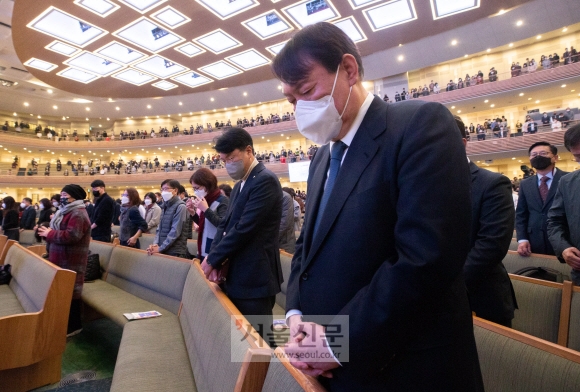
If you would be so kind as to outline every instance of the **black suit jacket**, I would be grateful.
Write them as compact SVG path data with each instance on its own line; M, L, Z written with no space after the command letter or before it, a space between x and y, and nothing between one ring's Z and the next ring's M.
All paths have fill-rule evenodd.
M502 261L508 251L514 228L514 212L511 183L509 179L501 174L482 169L470 161L470 166L472 182L472 220L470 242L471 248L464 267L464 273L471 309L480 317L496 322L503 322L513 319L515 309L517 305L511 282Z
M569 247L575 247L580 249L580 205L577 200L580 194L580 171L575 171L563 177L560 182L551 207L548 214L548 232L550 241L560 261L564 262L562 256L562 252Z
M94 209L91 217L91 223L95 223L96 227L91 230L91 236L111 236L111 225L113 220L116 202L106 193L105 193L96 199Z
M242 299L263 298L275 295L280 292L280 286L283 280L280 263L278 230L280 225L282 209L282 191L278 178L260 162L249 175L241 191L241 180L236 183L231 193L231 198L225 217L217 228L217 233L212 243L210 252L207 257L207 262L215 268L220 268L223 262L228 258L229 268L225 287L228 297Z
M539 192L538 179L537 175L529 177L520 182L518 202L516 212L516 226L517 240L526 239L530 242L532 252L535 253L554 255L554 250L548 239L547 230L547 216L557 190L560 178L567 173L558 169L556 169L545 204L543 203Z
M308 320L308 315L349 315L349 361L333 371L334 378L321 380L330 390L447 391L470 391L483 389L473 334L472 320L462 270L469 249L470 209L470 183L468 166L459 131L450 112L440 104L415 101L388 104L375 97L346 154L317 232L313 230L329 164L329 145L322 146L311 163L308 182L308 197L305 220L292 263L287 296L287 310L300 309Z
M31 206L29 206L23 211L22 216L20 222L20 228L23 229L27 230L31 230L34 228L36 221L36 213L35 209Z

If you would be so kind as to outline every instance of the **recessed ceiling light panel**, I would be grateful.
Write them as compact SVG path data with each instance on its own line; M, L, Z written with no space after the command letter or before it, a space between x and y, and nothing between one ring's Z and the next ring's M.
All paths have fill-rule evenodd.
M170 6L166 6L160 10L150 15L150 17L164 24L173 29L191 21L191 19L180 12L174 8Z
M108 0L75 0L74 3L102 17L106 17L120 8L120 6Z
M87 84L99 78L99 76L94 74L77 69L73 68L68 68L64 70L57 73L57 75L63 77Z
M370 4L375 3L382 0L349 0L349 2L351 6L353 9L357 9Z
M139 71L134 69L125 69L113 75L111 77L139 86L151 82L157 79L157 78L153 76Z
M279 12L273 9L265 13L242 22L242 25L247 28L260 38L265 39L293 30L292 25L287 21L283 17Z
M113 41L108 44L94 51L94 53L98 54L126 65L142 59L147 56L147 55L115 41Z
M179 87L177 86L179 85L163 80L152 84L152 86L162 89L166 91Z
M56 8L51 6L26 26L38 31L66 42L81 47L83 47L107 34L108 32Z
M145 17L141 17L135 21L123 27L112 34L117 37L121 38L139 47L155 53L168 48L180 42L184 41L184 38L157 25Z
M206 8L217 16L221 19L224 20L247 10L259 5L259 2L256 0L195 0L200 4Z
M149 73L162 79L173 76L180 73L187 71L187 68L179 64L173 62L160 56L156 55L149 58L145 60L133 65L133 67L139 70Z
M355 19L354 16L349 16L349 17L333 22L333 24L340 28L344 33L350 37L352 41L356 43L367 40L367 38L360 26Z
M279 43L265 48L275 56L279 53L288 41L284 41L284 42Z
M123 3L137 11L143 14L163 3L168 0L117 0Z
M205 47L214 53L217 54L221 53L242 45L242 43L220 29L218 29L199 37L194 39L193 41Z
M59 66L55 64L54 64L41 60L34 58L32 58L22 64L26 65L25 66L34 68L47 72L49 72L53 70Z
M199 70L213 77L219 79L223 79L243 72L231 65L222 60L203 67L200 67Z
M474 9L478 8L480 5L480 0L430 0L433 17L434 19L438 19Z
M69 57L79 53L82 50L80 49L64 43L57 40L56 40L44 47L47 49L61 54Z
M207 51L203 49L198 46L188 42L184 44L174 48L174 49L187 56L190 58L205 52Z
M299 2L283 8L282 10L287 16L291 18L298 27L303 28L311 24L312 24L324 21L329 21L340 18L340 15L330 0L303 0Z
M370 26L373 31L384 29L412 21L417 19L417 16L414 5L413 0L393 0L386 3L369 8L362 11Z
M207 77L194 72L187 72L187 73L179 75L175 77L171 78L171 79L181 83L189 87L194 88L206 84L213 82L213 79Z
M225 59L244 70L247 70L269 64L270 60L264 56L254 49L250 49L243 52L227 57Z
M123 68L123 65L89 52L85 51L78 55L65 61L64 64L102 76L107 76Z

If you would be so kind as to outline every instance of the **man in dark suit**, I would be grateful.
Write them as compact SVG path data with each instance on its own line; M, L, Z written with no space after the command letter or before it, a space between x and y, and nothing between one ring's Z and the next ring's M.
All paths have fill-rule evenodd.
M115 207L115 201L106 193L105 184L102 180L96 180L91 183L91 185L93 196L96 198L93 213L90 217L91 221L91 238L94 240L106 242L111 242L111 228Z
M470 180L465 151L452 115L441 105L417 100L390 105L366 92L362 84L362 60L354 43L335 25L318 22L299 31L273 60L273 71L283 83L283 91L290 103L295 105L297 126L302 135L322 146L310 165L308 183L308 201L305 220L293 259L287 294L286 315L293 341L284 348L293 365L307 374L317 376L330 391L477 391L483 388L473 333L472 320L462 270L469 250L470 208ZM316 315L333 315L337 321L348 315L349 361L343 360L341 347L329 349L329 329L312 321Z
M472 219L470 241L471 249L469 253L463 270L471 309L477 316L505 326L510 327L517 304L514 291L507 272L502 262L509 248L514 228L514 212L511 181L503 175L479 168L475 163L469 161L471 173ZM456 122L464 138L464 145L467 145L465 126L459 117L455 116Z
M573 281L575 285L580 285L580 205L578 202L578 195L580 195L580 169L565 176L560 180L556 194L551 208L548 213L548 233L550 241L556 253L561 262L565 262L572 268L571 275ZM575 160L580 163L580 125L575 125L566 132L564 138L564 145L573 155Z
M518 202L516 212L516 229L518 244L518 253L522 256L527 257L534 253L554 255L554 250L548 239L547 226L547 215L550 208L561 177L567 173L560 170L555 167L558 157L556 147L544 141L532 144L529 149L530 162L532 167L536 170L536 174L525 179L520 184Z
M36 222L36 212L32 204L32 199L26 197L22 198L21 207L23 211L20 221L20 230L33 230Z
M254 155L253 142L251 136L243 128L231 128L218 138L214 147L226 165L227 171L231 178L238 181L233 188L227 212L217 229L210 251L201 265L207 278L213 270L223 268L224 263L228 263L227 279L225 283L225 292L240 311L266 340L266 332L271 332L272 314L276 294L280 292L283 279L280 261L278 232L282 213L282 190L278 178L261 163L258 163Z

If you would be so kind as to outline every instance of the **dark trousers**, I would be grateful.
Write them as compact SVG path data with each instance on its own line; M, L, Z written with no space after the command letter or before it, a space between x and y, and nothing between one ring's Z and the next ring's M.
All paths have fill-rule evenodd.
M68 325L67 330L67 334L71 333L78 330L82 328L81 317L81 299L73 299L70 307Z
M91 238L96 241L100 241L110 243L111 241L111 236L109 235L91 235Z
M272 327L273 319L272 310L274 306L276 296L270 296L270 297L250 299L229 298L233 303L246 318L254 328L270 346L275 349L276 345L272 336L268 337L268 334L272 335Z

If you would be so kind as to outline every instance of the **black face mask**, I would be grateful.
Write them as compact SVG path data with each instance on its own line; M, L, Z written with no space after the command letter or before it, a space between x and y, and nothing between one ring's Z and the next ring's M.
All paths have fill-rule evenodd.
M536 156L530 160L532 167L539 170L543 170L550 166L552 162L550 157Z
M64 207L69 204L68 198L62 198L61 196L60 204L63 208Z
M98 197L100 196L100 192L98 191L94 191L92 192L94 197Z

